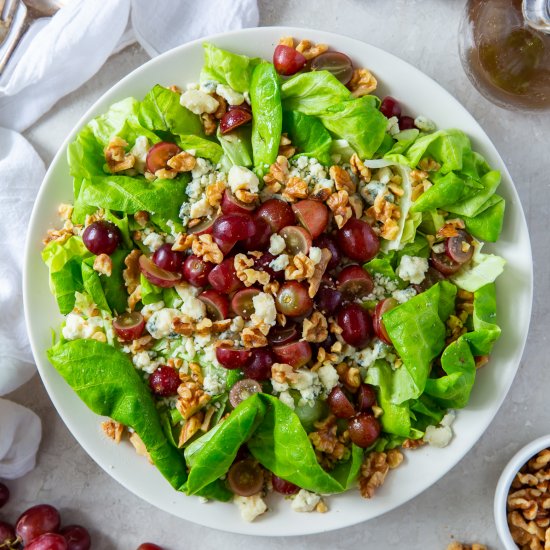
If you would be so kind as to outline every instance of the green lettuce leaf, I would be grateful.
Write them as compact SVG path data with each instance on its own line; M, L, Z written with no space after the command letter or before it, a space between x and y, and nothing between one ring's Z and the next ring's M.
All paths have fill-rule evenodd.
M161 473L175 489L181 489L187 477L184 457L173 447L165 436L154 400L147 386L141 379L128 357L122 352L110 345L93 340L76 340L57 344L46 352L51 363L88 407L97 414L108 416L114 420L134 429L145 445L153 461Z
M474 217L487 208L487 201L491 199L499 185L501 180L500 172L496 171L490 171L481 177L479 183L481 187L480 190L468 198L457 202L449 202L445 205L442 208L460 216Z
M218 125L217 136L224 153L231 165L249 167L253 166L251 136L251 130L250 126L242 126L226 134L221 134L220 130Z
M283 101L284 109L290 111L298 111L308 115L319 115L330 107L336 104L347 101L353 98L351 92L333 75L327 71L316 71L302 73L292 77L282 84L281 89L281 96Z
M253 70L260 61L258 58L251 58L223 50L210 43L203 43L205 60L200 77L200 82L216 81L229 86L239 92L246 92L250 90Z
M487 355L491 353L494 344L500 336L501 330L497 323L496 304L496 290L494 282L482 287L474 292L473 331L463 335L463 337L469 344L474 356Z
M257 173L261 176L276 159L278 152L282 130L282 109L278 76L272 63L264 62L256 66L252 74L250 89L250 98L253 115L252 130L252 145L254 164Z
M83 286L86 292L87 292L94 303L100 310L112 313L105 297L99 274L89 265L85 262L82 262L81 266L82 274Z
M485 209L480 212L474 217L461 216L464 222L467 230L474 236L482 240L490 242L496 242L500 235L504 222L505 202L503 198L495 194L485 203Z
M450 277L453 283L459 287L470 292L474 292L486 285L495 281L498 276L503 272L506 261L502 257L491 254L485 254L481 252L481 246L476 246L471 262L465 266L455 274Z
M319 119L315 117L304 114L298 111L285 111L283 114L283 130L288 133L293 145L297 147L297 154L315 158L324 165L328 165L332 163L331 154L332 138Z

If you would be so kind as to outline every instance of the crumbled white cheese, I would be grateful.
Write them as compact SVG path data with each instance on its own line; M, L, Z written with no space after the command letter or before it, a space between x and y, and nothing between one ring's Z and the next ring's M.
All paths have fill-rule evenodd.
M309 253L309 257L312 261L314 265L318 264L321 260L322 256L322 252L320 248L318 247L313 246L312 248L311 246Z
M299 390L303 401L310 403L314 401L319 395L322 389L318 374L306 369L299 369L295 371L296 377L291 383L291 388Z
M153 313L147 322L146 325L147 330L153 338L158 339L165 337L175 336L173 328L173 323L174 319L181 316L181 312L179 310L171 308L165 308Z
M406 302L416 295L416 291L413 287L409 287L401 290L397 290L392 293L392 297L398 301L401 304Z
M424 132L433 132L436 128L435 123L430 119L422 115L418 115L414 121L414 125L420 130Z
M277 382L276 380L272 379L271 378L271 382L273 390L273 391L277 393L281 393L286 391L290 388L289 387L288 383L284 382Z
M403 280L408 281L414 284L420 284L424 279L429 266L426 258L404 255L401 259L400 263L396 271L397 276Z
M293 409L295 408L295 404L294 400L288 391L284 391L280 393L279 398L281 402L282 402L290 408Z
M249 168L233 165L228 172L228 184L232 192L235 192L240 189L246 189L253 193L257 193L259 190L259 180L255 173L248 169Z
M281 254L274 259L270 262L269 267L275 271L281 271L285 269L289 264L289 256L286 254Z
M147 137L143 136L138 136L135 141L134 145L130 151L130 153L135 157L135 162L133 168L141 173L145 172L146 163L146 159L149 148L149 143Z
M389 134L393 136L400 132L399 123L399 119L395 116L388 118L388 120L386 130Z
M200 218L205 216L209 216L213 211L212 207L209 203L205 194L198 201L191 203L190 214L191 218Z
M325 181L325 185L331 185L330 179L327 179L327 175L325 167L316 159L303 156L299 156L291 161L289 170L290 176L298 177L304 181L310 186L313 186L321 181Z
M143 244L149 248L151 252L154 252L160 248L164 243L164 238L159 234L155 232L151 232L146 235L142 242Z
M183 312L183 316L195 321L203 319L206 315L206 306L201 300L197 298L198 293L198 289L188 284L180 284L175 287L176 291L182 300L181 311Z
M437 243L433 245L432 246L432 251L437 254L445 253L445 244L443 243Z
M251 316L251 320L254 325L257 326L263 323L272 326L276 324L276 315L277 313L274 299L272 295L264 292L261 292L252 298L254 308L254 312Z
M200 90L190 89L192 90L187 90L180 95L180 104L195 114L199 115L205 113L213 113L218 109L219 103L214 97Z
M294 511L299 512L312 512L316 507L319 503L321 499L320 495L315 494L308 491L302 488L296 495L292 501L291 507Z
M433 446L441 448L447 446L451 441L453 434L451 427L450 427L455 418L455 413L452 410L443 417L443 419L438 427L431 425L427 426L423 440Z
M145 351L141 351L136 354L132 357L132 361L134 365L137 369L141 370L149 374L153 373L161 363L161 361L157 359L152 359L151 352Z
M354 361L362 367L368 368L378 359L386 358L391 360L392 356L390 352L391 348L380 340L374 338L369 344L357 352L353 357Z
M91 317L86 319L74 313L69 313L65 320L65 325L62 330L62 334L65 339L70 340L85 338L91 338L92 335L100 330L103 324L103 319L100 317Z
M247 497L235 495L233 501L239 509L242 519L248 522L252 522L257 517L267 511L267 506L259 492L258 494Z
M209 80L201 82L200 87L198 88L207 93L214 93L216 90L217 86L219 83L215 80Z
M160 310L164 308L165 305L163 301L158 301L160 302L157 302L145 305L142 309L141 312L142 315L146 321L150 318L153 313Z
M324 387L327 392L329 392L338 384L339 380L339 376L335 368L331 364L327 364L320 367L317 372L321 383Z
M385 185L388 184L393 176L393 173L389 167L383 167L378 170L378 171L376 175L376 179L381 183Z
M203 379L203 388L206 393L212 395L218 395L222 393L225 389L226 384L224 380L213 372L209 372Z
M200 87L199 83L193 82L189 82L191 83L186 84L186 90L198 90Z
M275 256L279 255L284 251L286 247L286 243L284 239L279 234L273 233L270 237L270 242L269 253Z
M200 180L201 176L205 175L212 171L213 167L211 163L206 159L199 157L196 159L196 163L191 173L193 180ZM186 190L189 196L192 194L190 189L195 182L191 182L189 183Z
M218 84L216 88L216 94L222 97L226 100L229 105L241 105L244 101L244 95L236 91L228 85Z

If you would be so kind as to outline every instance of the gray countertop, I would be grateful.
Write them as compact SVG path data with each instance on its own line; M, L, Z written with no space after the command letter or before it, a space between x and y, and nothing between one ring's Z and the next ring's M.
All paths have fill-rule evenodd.
M505 111L489 103L475 91L463 72L457 52L457 28L464 2L460 0L326 0L278 1L260 0L261 25L293 25L328 30L358 38L398 55L432 77L461 101L476 118L496 145L511 173L519 192L530 229L535 267L535 298L529 340L516 380L494 422L468 455L445 477L414 500L379 518L347 529L314 536L283 539L261 539L219 532L178 519L152 507L129 492L103 472L87 455L66 428L51 403L38 376L8 397L35 410L43 420L44 434L36 469L24 478L10 484L13 494L12 502L5 512L11 518L28 506L39 501L59 505L65 522L80 523L91 529L96 550L134 549L143 541L153 541L169 549L222 547L228 550L255 547L259 544L266 550L287 545L297 548L388 548L443 549L454 539L466 542L481 542L494 549L500 548L494 525L492 500L496 482L505 463L523 444L550 431L550 366L547 362L547 344L550 331L550 309L546 306L550 291L550 240L547 234L550 178L550 115L529 115ZM134 45L112 57L88 83L62 100L25 134L48 164L64 138L83 113L102 93L149 58L139 46Z

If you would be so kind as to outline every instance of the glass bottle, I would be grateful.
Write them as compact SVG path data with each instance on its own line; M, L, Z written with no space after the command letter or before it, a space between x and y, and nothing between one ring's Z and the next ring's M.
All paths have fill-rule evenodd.
M538 110L550 108L550 0L468 0L462 19L459 31L459 52L466 73L476 88L489 100L502 107L516 109Z

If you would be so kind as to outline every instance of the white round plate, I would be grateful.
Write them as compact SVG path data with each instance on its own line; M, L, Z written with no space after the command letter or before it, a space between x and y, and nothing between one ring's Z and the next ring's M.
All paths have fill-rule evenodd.
M391 54L359 41L334 34L305 29L280 27L247 29L208 38L217 46L235 52L270 59L280 36L295 36L329 44L333 49L347 53L358 67L368 67L378 78L380 97L389 94L400 99L406 112L414 115L423 114L434 120L439 128L461 128L471 137L474 146L494 168L501 170L504 178L499 191L506 199L506 221L499 243L485 247L503 256L508 260L505 271L498 281L498 319L502 329L502 337L496 346L490 364L480 372L468 407L460 412L454 425L455 437L446 449L438 449L427 446L407 454L405 464L393 472L372 500L363 500L356 490L329 498L329 513L298 514L292 511L288 502L274 498L270 503L270 511L250 525L242 520L236 507L230 504L211 503L206 506L196 498L178 494L146 460L136 454L130 444L116 446L104 436L100 429L100 418L90 412L47 361L46 350L51 344L51 330L57 329L62 320L48 286L48 273L40 258L42 239L48 228L58 225L57 208L59 203L72 201L71 181L66 158L66 148L81 127L93 117L106 111L111 104L128 96L140 99L156 84L185 86L188 82L197 82L203 62L202 40L187 44L150 61L123 79L94 104L67 139L51 164L36 200L28 235L24 276L24 302L28 330L35 359L45 386L56 408L70 430L87 452L106 472L131 491L155 506L187 520L222 530L256 535L283 536L316 533L340 528L376 517L410 500L437 481L461 459L481 436L495 415L509 388L517 370L527 336L532 300L532 258L527 226L517 192L499 154L480 126L458 101L435 82L415 68Z

